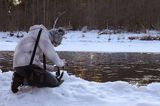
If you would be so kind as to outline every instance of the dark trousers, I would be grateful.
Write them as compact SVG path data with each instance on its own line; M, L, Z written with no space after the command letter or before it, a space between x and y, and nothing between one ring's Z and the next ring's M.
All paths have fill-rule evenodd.
M16 73L23 77L24 79L24 84L27 85L41 87L54 87L59 86L59 82L55 76L49 72L43 69L36 65L29 65L25 66L15 67Z

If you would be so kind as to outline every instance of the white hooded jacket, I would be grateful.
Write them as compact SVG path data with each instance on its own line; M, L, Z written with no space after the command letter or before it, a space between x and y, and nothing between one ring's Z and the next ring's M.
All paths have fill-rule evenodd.
M43 68L43 64L40 60L40 56L44 55L42 54L44 53L47 58L54 64L59 67L63 67L64 65L64 61L60 59L60 58L56 52L52 43L51 42L51 38L48 30L45 26L41 25L35 25L31 27L30 28L28 34L28 35L21 39L21 40L16 47L13 60L13 68L21 66L24 66L29 65L31 58L31 57L34 47L38 34L38 33L40 30L41 27L43 29L39 40L35 56L33 62L33 64L40 66L42 68ZM54 67L55 66L47 65L46 66L47 70L48 70L52 71Z

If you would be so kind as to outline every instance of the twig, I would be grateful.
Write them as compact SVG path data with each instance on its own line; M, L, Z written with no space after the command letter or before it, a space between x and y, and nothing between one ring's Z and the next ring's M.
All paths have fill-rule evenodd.
M65 14L67 12L63 11L65 12L60 13L54 22L53 28L55 28L57 23L57 22L61 16Z

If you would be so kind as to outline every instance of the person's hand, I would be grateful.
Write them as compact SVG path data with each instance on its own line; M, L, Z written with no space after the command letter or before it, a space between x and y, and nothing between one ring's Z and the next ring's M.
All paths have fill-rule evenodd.
M59 69L59 67L58 66L54 66L54 71L58 71Z

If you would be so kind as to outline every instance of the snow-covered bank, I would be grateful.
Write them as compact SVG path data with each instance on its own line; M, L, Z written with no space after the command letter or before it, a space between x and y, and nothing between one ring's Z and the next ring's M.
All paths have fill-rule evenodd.
M91 31L84 33L80 31L69 31L65 36L65 38L60 46L55 49L58 51L72 51L91 52L135 52L154 53L160 53L159 44L160 46L160 41L150 41L132 40L132 41L127 38L129 37L138 36L138 37L146 35L147 34L142 33L138 34L134 33L129 33L111 34L106 34L98 35L98 31ZM17 44L17 42L22 38L11 37L8 35L6 34L8 33L1 32L0 35L0 51L14 51L15 47ZM157 36L158 34L159 33L155 31L152 31L148 32L148 35L153 36ZM26 35L26 33L23 34Z
M145 86L140 86L132 85L127 82L120 81L112 82L100 83L94 82L90 82L74 76L69 76L66 71L63 78L65 81L60 87L52 88L33 88L27 91L26 91L30 87L22 88L17 94L13 94L10 89L11 84L11 80L13 72L8 72L2 73L0 70L0 106L59 106L160 106L160 83L152 83ZM96 31L92 31L84 33L77 31L72 31L65 35L65 38L62 43L56 50L61 51L84 51L91 52L89 51L96 52L145 52L160 53L159 47L160 43L159 41L144 41L136 40L132 41L128 40L128 36L143 36L144 34L123 33L121 34L110 34L98 35ZM13 51L18 41L22 38L11 37L5 33L0 33L0 51Z
M160 106L160 83L153 83L146 86L137 87L137 86L129 84L130 83L120 81L114 82L99 83L86 81L82 79L78 78L74 76L70 76L65 72L63 79L66 81L59 87L55 88L32 88L32 90L26 91L24 90L29 88L22 88L22 90L16 94L13 94L10 90L11 77L13 73L14 72L6 72L4 73L0 73L0 106L53 106Z

